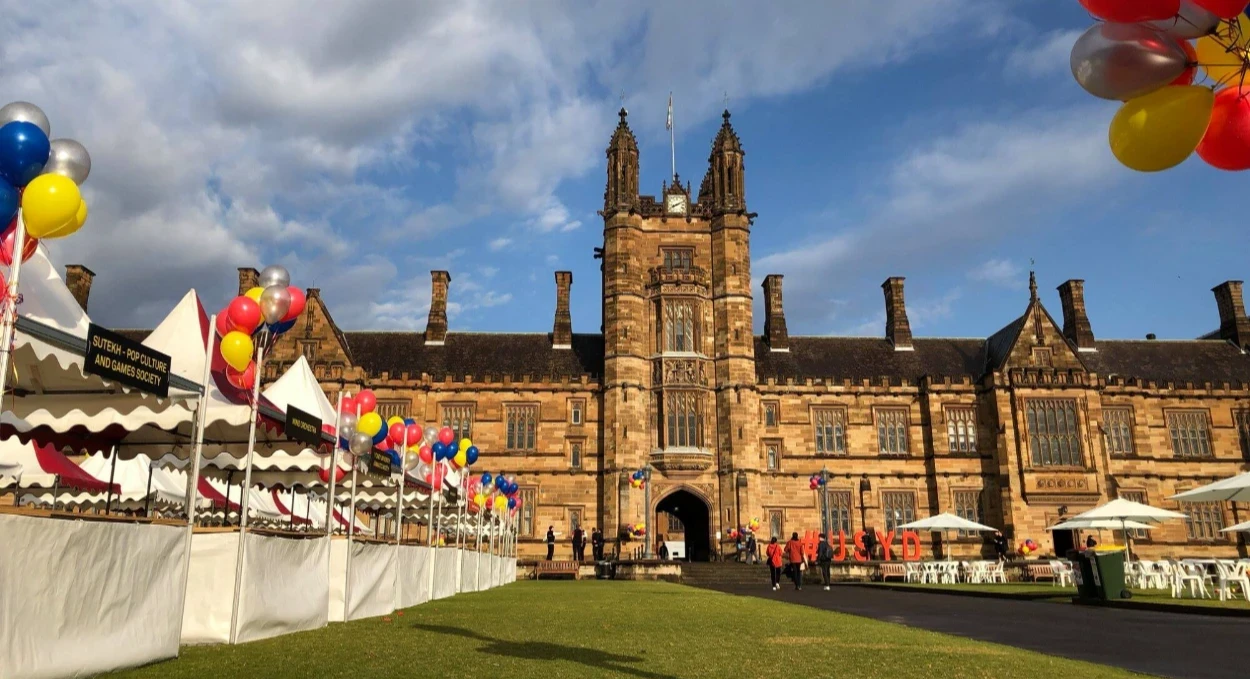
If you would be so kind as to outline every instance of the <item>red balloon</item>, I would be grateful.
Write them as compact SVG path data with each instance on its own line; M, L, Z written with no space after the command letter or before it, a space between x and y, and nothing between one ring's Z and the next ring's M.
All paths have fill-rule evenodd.
M301 315L305 308L306 304L306 296L302 290L294 286L289 286L288 291L291 297L291 303L287 314L282 318L282 322L286 322L294 319Z
M258 303L248 297L241 295L232 300L227 307L227 315L233 330L237 330L246 334L251 335L259 326L262 320L262 314Z
M1168 84L1173 85L1184 86L1193 84L1197 72L1198 64L1198 59L1195 47L1188 40L1179 40L1178 42L1187 55L1187 66L1185 71L1173 81Z
M223 337L233 330L228 314L228 308L226 309L222 309L216 316L215 325L215 329L219 337Z
M441 490L443 485L444 473L442 465L435 467L425 475L425 480L435 490Z
M406 425L406 429L408 438L409 446L414 446L420 443L423 439L424 433L422 427L416 423Z
M359 413L363 414L375 411L377 400L375 394L370 390L363 390L356 396L356 403L359 407Z
M419 457L422 462L429 464L433 462L433 454L432 449L429 445L420 446L419 453Z
M438 433L438 440L445 445L451 445L455 439L455 431L449 427L443 427Z
M13 262L13 254L16 235L16 221L14 220L2 235L0 242L0 264L7 266L11 266ZM38 239L30 237L27 233L24 238L22 257L22 262L29 260L36 252L38 245Z
M356 402L354 398L350 396L344 396L341 401L340 412L352 414L356 414Z
M228 382L234 386L243 390L251 390L255 384L256 374L256 366L255 361L251 361L245 370L239 372L227 364L225 374Z
M328 483L330 476L328 467L319 470L319 478L324 483ZM341 467L337 467L335 476L336 482L343 480L347 472Z
M398 422L390 426L388 436L391 442L397 446L402 445L404 442L406 427L402 422Z
M1221 170L1237 171L1250 169L1250 86L1228 87L1216 93L1211 120L1205 135L1196 150L1199 156L1210 165Z
M1132 23L1168 19L1178 14L1180 10L1180 0L1080 0L1080 4L1091 14L1106 21L1118 23Z
M1223 19L1233 19L1238 15L1245 11L1250 4L1250 0L1192 0L1193 4L1203 8L1215 15Z

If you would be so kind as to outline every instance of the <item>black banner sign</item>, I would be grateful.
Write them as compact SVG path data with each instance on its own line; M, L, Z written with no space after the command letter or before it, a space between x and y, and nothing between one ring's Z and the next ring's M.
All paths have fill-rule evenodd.
M293 406L287 405L285 431L288 438L315 448L322 444L322 423L320 419Z
M89 324L84 372L163 398L167 397L169 388L170 357L98 325Z
M384 452L375 450L369 454L368 474L389 477L391 476L393 469L390 457Z

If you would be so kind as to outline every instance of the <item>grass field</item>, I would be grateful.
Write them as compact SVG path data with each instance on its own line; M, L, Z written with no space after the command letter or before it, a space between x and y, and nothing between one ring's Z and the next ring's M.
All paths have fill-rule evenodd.
M965 584L928 584L892 582L888 585L923 590L969 591L1008 595L1014 598L1026 598L1030 600L1069 603L1072 597L1076 595L1076 588L1053 586L1047 583ZM1132 589L1133 601L1185 606L1210 607L1242 609L1250 612L1250 603L1243 598L1232 599L1222 602L1214 598L1173 598L1167 590L1150 590Z
M852 675L860 679L880 678L1078 676L1087 679L1139 676L1124 671L800 606L661 583L584 581L580 582L520 582L488 592L461 595L416 607L390 617L336 624L320 630L237 646L185 647L180 659L108 677L405 677L544 679L609 676L661 679L673 677L814 677Z

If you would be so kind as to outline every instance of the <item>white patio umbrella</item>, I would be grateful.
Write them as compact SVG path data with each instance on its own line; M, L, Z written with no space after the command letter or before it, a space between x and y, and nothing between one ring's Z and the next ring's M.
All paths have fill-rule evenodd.
M1072 519L1046 528L1046 531L1087 529L1100 530L1108 529L1112 530L1119 529L1154 529L1156 525L1130 520L1096 519Z
M1250 472L1245 472L1238 475L1171 496L1169 499L1188 502L1217 502L1221 501L1250 502Z
M1250 521L1246 521L1220 530L1220 532L1250 532Z
M1119 528L1123 531L1127 547L1130 539L1127 533L1128 522L1132 521L1144 524L1151 523L1159 523L1166 520L1188 518L1185 514L1169 510L1154 507L1122 498L1118 498L1105 504L1072 517L1073 520L1110 520L1118 523Z
M988 532L999 530L949 513L943 513L923 519L900 525L900 529L924 530L942 533L944 545L946 544L946 532L953 530ZM949 551L944 547L945 558L950 559Z

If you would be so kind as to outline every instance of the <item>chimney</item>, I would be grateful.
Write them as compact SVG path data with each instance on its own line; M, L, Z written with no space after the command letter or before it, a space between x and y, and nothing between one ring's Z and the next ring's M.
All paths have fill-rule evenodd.
M1147 333L1145 337L1146 340L1153 341L1157 339L1157 337L1155 333Z
M893 345L896 351L909 351L913 350L911 333L904 300L904 277L890 277L882 285L885 297L886 315L886 335Z
M1088 352L1096 351L1095 340L1091 325L1087 315L1083 292L1084 281L1076 279L1067 280L1057 288L1061 299L1063 322L1062 334L1077 346L1078 351Z
M444 344L447 333L447 303L448 289L451 278L448 271L431 271L432 280L431 303L425 333L425 341L426 345L440 346Z
M1220 319L1219 337L1229 341L1243 349L1250 349L1250 321L1247 317L1243 297L1243 281L1226 281L1212 289L1216 298Z
M238 295L244 295L250 289L259 285L259 270L249 267L240 267L238 270L238 276L239 286Z
M84 312L87 312L89 295L95 273L83 265L75 264L66 265L66 286L78 303Z
M766 276L762 285L764 291L765 319L764 334L769 346L770 351L789 352L788 333L783 308L782 285L783 275L771 274Z
M557 296L552 340L553 349L571 349L572 331L570 308L570 290L572 282L572 273L568 271L556 271L555 275Z

